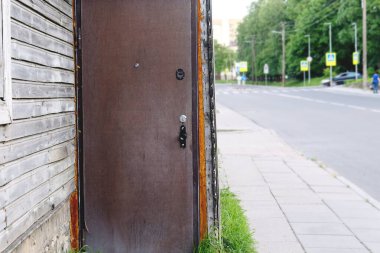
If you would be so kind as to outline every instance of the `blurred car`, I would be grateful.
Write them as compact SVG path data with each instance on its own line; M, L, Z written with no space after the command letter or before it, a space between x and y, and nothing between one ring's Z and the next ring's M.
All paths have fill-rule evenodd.
M363 77L362 76L360 73L350 72L345 72L339 74L333 78L333 85L340 85L344 84L346 80L355 80L355 76L357 75L358 80L359 79ZM322 80L321 84L325 86L332 86L330 85L330 81L329 79L326 79Z

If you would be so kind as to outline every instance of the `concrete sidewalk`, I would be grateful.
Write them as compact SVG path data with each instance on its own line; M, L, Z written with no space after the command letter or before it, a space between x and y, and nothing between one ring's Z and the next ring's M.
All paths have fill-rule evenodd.
M349 87L341 85L337 86L335 86L326 88L324 91L333 92L344 92L350 94L357 94L371 96L378 96L378 94L374 94L372 90L370 89L364 89Z
M262 128L250 120L231 110L218 104L217 109L218 144L221 166L220 178L222 187L229 187L239 197L245 210L251 226L259 253L297 253L301 252L320 253L345 253L380 252L380 214L379 203L372 199L352 184L332 171L321 166L317 163L306 158L282 141L274 132Z

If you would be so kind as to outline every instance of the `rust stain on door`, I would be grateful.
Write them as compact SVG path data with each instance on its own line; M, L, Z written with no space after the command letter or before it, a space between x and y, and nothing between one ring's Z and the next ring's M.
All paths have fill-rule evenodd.
M207 216L207 180L206 175L205 134L204 102L203 83L202 45L202 32L201 23L204 17L203 17L201 9L201 0L198 0L198 6L197 10L198 20L197 26L198 34L197 48L198 68L198 116L199 126L198 130L199 146L199 210L199 218L200 240L204 239L207 235L208 231Z

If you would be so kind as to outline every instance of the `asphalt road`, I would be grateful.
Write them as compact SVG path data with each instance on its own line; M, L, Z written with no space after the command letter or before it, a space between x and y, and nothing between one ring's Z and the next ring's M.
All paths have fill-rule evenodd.
M343 88L326 88L322 87L310 88L280 88L272 87L217 85L216 90L216 98L217 102L249 118L264 128L272 129L289 144L310 158L316 158L364 190L380 202L380 95L376 95Z

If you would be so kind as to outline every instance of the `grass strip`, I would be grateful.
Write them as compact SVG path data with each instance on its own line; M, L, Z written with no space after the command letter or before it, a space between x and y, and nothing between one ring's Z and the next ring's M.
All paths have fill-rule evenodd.
M84 246L80 249L78 250L74 250L72 249L66 252L67 253L100 253L100 251L95 251L91 249L90 248L90 247L86 245Z
M286 81L285 86L286 87L310 87L321 86L321 81L327 78L319 77L317 78L312 78L310 83L309 84L307 79L305 83L301 80L291 79ZM254 83L253 81L248 81L247 80L246 85L256 85L274 87L282 87L282 82L270 82L268 81L266 85L264 81L258 81ZM237 84L237 80L216 80L215 82L218 84Z
M201 242L198 248L198 253L256 253L254 246L254 242L249 227L247 219L238 199L229 189L223 189L220 196L221 200L221 220L222 224L221 233L221 242L217 239L213 232L209 236Z

